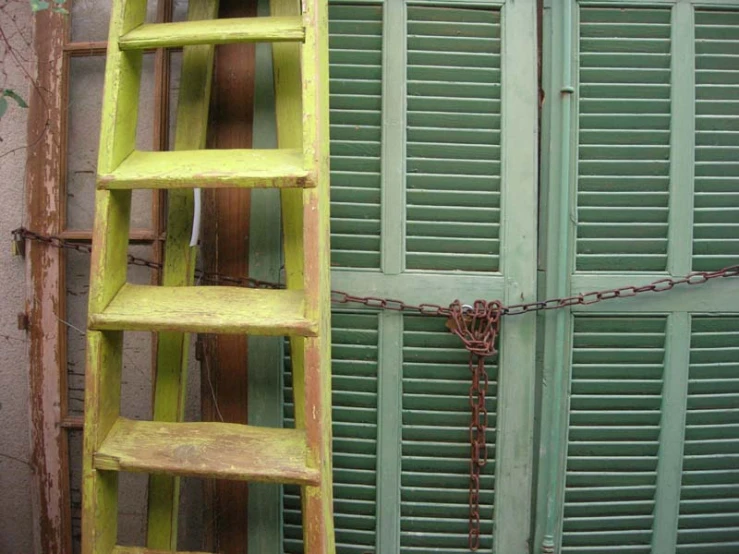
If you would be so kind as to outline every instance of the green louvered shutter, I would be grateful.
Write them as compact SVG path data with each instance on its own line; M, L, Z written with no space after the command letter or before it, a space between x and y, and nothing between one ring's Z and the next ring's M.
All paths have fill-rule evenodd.
M604 271L625 270L662 271L666 269L668 220L670 136L670 9L632 9L583 7L580 12L579 69L579 135L577 195L577 244L576 269L583 271Z
M646 7L622 2L573 2L572 43L563 47L563 5L554 6L549 27L553 40L545 42L549 99L544 115L548 127L549 163L542 170L548 229L544 237L548 296L568 295L682 276L693 270L716 270L739 261L738 220L739 176L737 160L739 129L739 5L735 2L709 9L688 2ZM735 313L739 313L739 280L729 278L711 284L572 308L572 313L545 315L545 330L541 448L535 550L548 545L564 553L691 554L732 554L739 551L739 452L736 432L739 400ZM565 57L572 62L571 84L565 77ZM561 135L565 119L574 123L569 135ZM570 84L574 91L571 102L566 94Z
M739 251L739 12L697 10L695 14L696 84L696 102L695 209L693 229L693 267L697 270L710 270L736 264Z
M411 269L496 271L499 267L500 207L501 103L500 12L496 10L481 10L412 6L408 8L407 77L407 173L406 266Z
M690 362L683 467L680 494L677 554L727 554L739 552L739 316L727 317L693 317L690 350Z
M469 424L470 418L469 389L470 385L465 352L459 346L459 339L448 332L443 321L419 317L406 317L403 336L403 392L401 506L401 553L445 552L467 552L469 501ZM481 473L480 513L481 517L481 551L491 551L492 535L495 464L495 444L497 380L497 369L493 363L487 369L490 382L486 404L489 414L489 462Z
M381 175L382 94L382 7L377 5L332 5L329 9L331 173L331 258L333 266L378 269L380 265Z
M574 319L570 399L562 537L562 554L574 553L625 552L632 554L650 553L653 528L665 353L666 317L610 317L581 315Z
M398 298L413 304L430 303L448 306L456 297L467 303L479 298L517 302L534 299L536 272L536 96L535 1L527 0L497 3L452 1L450 5L391 0L381 3L330 4L332 220L332 288L363 296ZM333 324L335 522L338 553L468 553L470 373L463 344L445 328L445 319L335 305ZM508 323L499 342L511 377L499 387L497 360L489 362L489 462L482 477L481 522L483 550L505 554L526 553L531 506L531 472L533 440L534 317L526 317ZM302 552L297 489L285 487L283 519L284 552ZM292 424L290 371L285 374L285 420ZM496 473L507 476L496 484Z
M457 9L409 5L407 12L406 268L410 269L492 271L499 269L501 77L500 10ZM400 552L404 553L467 552L469 524L469 373L466 355L457 338L450 334L442 321L408 317L404 321L403 343ZM481 548L491 550L495 469L494 432L489 432L490 460L481 477ZM487 400L491 428L495 429L495 368L491 367L491 391Z

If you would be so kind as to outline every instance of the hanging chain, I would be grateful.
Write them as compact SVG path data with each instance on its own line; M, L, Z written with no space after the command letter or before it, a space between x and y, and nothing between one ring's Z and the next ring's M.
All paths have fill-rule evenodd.
M468 540L469 550L477 551L480 544L480 475L487 463L488 455L486 436L488 424L488 414L486 399L489 383L489 377L485 367L485 359L496 353L495 342L500 330L500 319L504 306L498 301L489 302L477 299L471 306L463 305L457 300L449 306L450 313L447 325L451 332L460 338L469 354L469 366L472 381L469 391L469 403L471 410L471 418L469 428L470 450L469 517L469 531Z
M472 382L469 392L471 419L469 428L470 448L469 525L469 547L473 552L480 547L480 516L479 512L480 474L487 462L488 454L486 440L488 417L486 402L489 380L484 361L496 353L495 342L500 330L501 317L582 305L590 305L617 298L627 298L650 292L655 293L666 292L680 285L700 285L714 279L739 276L739 264L715 271L698 271L679 278L667 277L642 286L633 285L579 294L567 297L504 306L498 301L477 300L471 306L463 305L457 300L447 307L434 303L409 304L400 300L369 296L357 296L341 291L331 291L331 302L335 304L357 304L376 309L403 312L415 312L425 316L448 317L447 327L461 339L469 354L469 366ZM15 252L24 253L25 239L46 244L52 247L72 250L87 254L92 253L91 245L56 236L36 233L20 227L12 232ZM285 285L246 277L234 277L214 272L196 271L197 280L215 284L224 284L263 289L282 289ZM162 270L163 264L128 254L128 264Z

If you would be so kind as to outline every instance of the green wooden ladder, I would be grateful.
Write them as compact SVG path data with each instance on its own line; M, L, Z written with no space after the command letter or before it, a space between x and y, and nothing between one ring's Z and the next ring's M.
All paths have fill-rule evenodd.
M176 551L179 476L300 484L301 488L305 552L313 554L335 551L332 515L331 447L328 113L328 51L327 0L285 0L272 0L270 17L217 20L218 0L191 0L186 23L145 24L146 0L114 0L108 48L98 170L88 323L82 541L82 554L138 554ZM296 429L277 429L225 423L182 421L190 333L288 335L291 341ZM222 286L193 287L195 252L189 245L193 207L193 189L197 187L280 187L287 290L260 290ZM273 42L278 148L273 150L204 150L215 43ZM135 149L139 89L144 49L184 46L174 152L146 152ZM163 286L146 286L127 283L127 253L133 189L168 189L168 215ZM124 331L151 331L159 333L153 421L130 420L120 416ZM147 547L117 546L118 472L150 473Z

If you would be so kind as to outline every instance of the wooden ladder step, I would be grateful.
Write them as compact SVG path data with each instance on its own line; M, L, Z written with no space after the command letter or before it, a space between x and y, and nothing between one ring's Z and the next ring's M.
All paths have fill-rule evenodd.
M304 307L304 293L300 290L272 290L219 286L172 287L141 285L125 283L103 312L89 314L89 327L94 330L152 331L173 331L197 333L246 334L281 336L317 336L317 321L306 319Z
M239 149L235 150L203 150L152 152L148 151L134 151L111 173L97 175L98 189L151 189L202 188L291 188L311 187L315 185L303 163L303 152L297 149Z
M152 550L149 548L145 548L141 546L116 546L113 550L113 554L212 554L209 552L179 552L181 551L173 552L170 550Z
M301 430L257 427L231 423L207 422L174 423L151 421L141 421L119 418L94 456L94 467L99 470L137 472L208 478L310 485L319 483L319 471L307 466L307 446L305 432Z
M301 16L290 17L267 17L235 18L151 24L143 24L119 38L119 46L121 50L135 50L168 47L176 47L207 44L212 45L245 42L269 42L304 41L305 31Z

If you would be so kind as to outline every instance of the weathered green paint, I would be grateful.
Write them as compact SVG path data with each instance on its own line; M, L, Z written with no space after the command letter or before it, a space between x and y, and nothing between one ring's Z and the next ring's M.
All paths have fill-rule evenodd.
M402 299L409 304L418 304L426 302L439 303L446 306L453 300L457 298L466 303L470 303L479 298L503 298L506 284L499 274L447 273L415 272L405 272L398 275L360 271L348 271L343 269L334 271L332 277L333 287L338 290L359 292L363 295Z
M300 50L302 70L302 113L304 162L316 180L316 188L303 191L302 237L304 245L303 274L306 297L306 316L318 321L318 337L304 339L304 359L305 425L309 450L308 462L319 469L321 477L319 486L301 488L304 537L306 551L333 554L336 550L333 517L333 504L331 404L331 354L330 251L329 140L328 3L324 0L307 0L303 5L306 33L305 42ZM275 0L272 11L276 16L280 2L297 14L301 6L293 0ZM278 142L281 147L282 135L278 121ZM283 208L283 218L289 217L287 210ZM290 272L286 256L286 265L288 276Z
M537 224L535 216L537 203L537 61L536 1L518 1L505 3L502 12L503 35L502 116L502 225L501 269L506 281L504 303L510 304L535 300L537 292ZM498 554L522 554L530 551L530 531L533 457L535 368L535 317L524 317L516 320L506 320L502 327L499 358L494 529L494 551Z
M210 21L206 20L153 24L145 24L124 35L119 41L120 49L125 50L138 50L151 48L176 47L194 45L209 45L250 42L302 41L305 37L301 16L288 17L232 18Z
M555 228L554 244L558 245L557 254L548 261L551 272L546 286L547 297L563 297L568 295L569 277L572 268L571 207L572 203L571 182L571 149L572 98L574 91L572 69L573 0L565 0L560 7L561 57L559 61L561 71L556 81L559 115L559 141L558 178L556 184L550 182L549 204L557 207L556 216L550 219L550 226ZM546 503L541 541L541 547L554 551L559 544L557 525L560 517L563 493L560 476L564 463L563 437L566 433L565 413L569 354L567 349L571 332L571 317L564 309L548 315L545 337L545 365L551 376L550 389L551 398L547 406L548 412L542 411L545 424L542 433L542 440L546 442L547 459L540 462L540 469L546 473L544 480Z
M403 317L400 313L386 312L379 315L378 372L377 446L376 527L376 552L397 552L400 544L400 528L401 514L400 510L402 441L402 362Z
M306 484L316 484L319 475L317 469L306 467L306 432L298 429L274 429L219 422L173 422L141 421L118 418L105 440L93 456L94 467L99 470L138 472L209 478Z
M718 368L723 361L721 313L737 312L736 283L725 280L700 287L678 287L666 294L654 294L577 307L574 331L565 332L563 357L558 356L554 342L545 343L543 397L543 441L555 424L563 429L542 445L536 549L548 538L552 551L641 551L664 554L735 547L722 507L733 501L730 481L710 481L712 488L703 488L706 477L732 465L726 440L714 441L716 430L732 423L721 409L725 400ZM716 166L707 168L718 147L709 137L717 114L727 114L724 77L728 51L713 50L713 39L737 9L718 14L713 11L705 29L697 25L699 3L680 0L649 5L632 2L577 2L572 40L582 48L574 58L561 53L565 35L560 24L566 5L554 2L552 18L546 18L544 62L549 68L545 117L550 129L544 142L552 160L542 171L549 188L547 270L552 273L558 267L551 251L573 249L575 232L567 242L556 234L557 220L570 219L580 235L585 227L580 214L591 205L581 192L593 192L592 173L577 172L565 181L557 178L576 156L562 156L568 145L579 145L579 164L599 161L581 152L605 144L616 145L601 161L613 159L609 172L599 173L625 190L604 189L614 200L592 223L632 222L624 255L610 254L608 274L588 265L565 271L568 295L685 275L696 262L711 259L711 249L694 255L695 221L700 223L704 249L707 236L723 239L720 212L730 206L701 194L699 188L720 175L722 186L732 178ZM558 96L562 86L558 79L567 58L580 63L576 116L570 132L562 132L566 99ZM639 223L649 210L664 216L664 236L652 242L659 218L652 227ZM624 124L598 130L594 124L575 126L593 115ZM565 363L561 381L553 383L552 366L561 361ZM572 204L556 206L561 194L569 194ZM563 399L560 410L551 409L558 396ZM669 173L669 207L667 187L661 180ZM597 78L612 75L606 86ZM564 417L553 424L557 410ZM546 515L545 502L555 509ZM604 322L617 327L603 331ZM635 168L649 168L646 175ZM717 43L729 43L723 35Z
M689 274L692 268L692 255L695 146L695 118L685 116L695 113L695 59L693 7L689 1L679 0L673 9L672 34L671 122L670 187L668 246L668 272L678 276Z
M663 391L662 420L657 477L654 520L654 529L652 539L652 554L671 554L676 552L676 545L681 482L682 478L683 454L690 360L690 315L686 313L677 313L671 315L668 321Z
M405 266L405 190L406 154L405 150L406 112L406 58L407 26L405 2L391 1L384 4L383 42L382 93L382 149L381 202L382 208L381 239L382 243L381 256L381 269L385 275L396 275L401 273Z
M293 335L310 336L316 334L316 322L304 316L305 294L299 290L271 290L230 287L159 287L126 283L116 297L103 312L90 315L90 328L102 330L131 330L178 331L182 332L243 333L269 335ZM248 306L248 317L244 317L244 306Z
M118 523L118 475L112 472L102 473L97 471L93 464L93 457L115 423L120 413L120 396L123 344L123 336L121 332L104 333L93 331L87 331L87 363L85 385L85 426L83 456L83 481L82 554L99 554L111 551L116 543Z
M214 46L185 47L183 53L174 148L178 150L191 150L205 148L214 53ZM158 335L154 396L153 417L155 421L177 422L183 420L189 355L189 335L183 333L163 332ZM190 247L193 207L193 196L190 190L172 190L168 192L167 204L168 216L162 285L172 287L193 286L196 250ZM149 477L147 544L149 548L176 549L179 507L179 478L167 475L153 475ZM188 20L212 20L217 16L218 0L191 1L188 11Z
M473 3L431 8L432 3L407 7L401 2L386 2L383 8L383 88L375 87L379 21L369 7L352 12L337 9L332 31L336 69L335 110L336 171L342 185L335 190L336 216L335 246L342 255L332 274L332 288L360 294L447 305L457 297L468 303L480 298L519 301L535 297L536 269L536 97L535 2L508 4L502 16L486 2L484 12L470 9ZM400 315L380 313L377 405L377 452L369 451L372 430L363 428L352 442L345 438L359 418L372 418L370 382L357 378L356 401L362 408L353 414L342 405L335 412L335 459L341 460L336 490L337 534L341 543L379 552L466 547L466 506L460 506L457 487L467 488L462 475L448 475L450 464L459 464L461 474L467 469L466 453L458 460L459 444L439 446L453 451L454 460L445 456L416 459L411 449L433 449L432 431L424 426L448 410L455 423L439 430L439 437L466 437L467 413L457 414L458 397L446 399L443 391L429 399L429 411L410 424L418 397L404 387L419 386L413 378L404 380L403 367L411 367L417 354L430 362L428 385L434 390L443 388L450 363L459 363L460 380L467 379L466 358L457 341L444 330L442 321L432 332L415 330L417 322ZM507 377L500 382L512 399L501 404L504 429L497 424L498 445L494 448L500 479L495 486L495 511L499 529L495 539L499 553L526 551L530 498L520 490L530 490L533 422L533 315L511 324L501 343ZM480 210L474 193L454 194L461 187L479 186L486 204L490 196L500 197L497 180L504 182L503 209L512 216L503 227L502 267L497 253L485 252L479 265L472 255L456 261L439 246L425 257L428 266L438 271L406 271L406 213L419 209L406 199L406 189L428 204L422 208L431 215L427 224L457 233L445 240L473 243L472 231L444 221L447 213L461 220ZM404 167L409 151L418 152L421 145L408 143L406 105L410 98L433 104L429 111L450 111L435 118L434 113L413 115L425 118L421 126L431 128L440 118L463 143L465 114L455 120L454 115L482 104L486 117L496 121L483 129L485 139L496 142L475 151L476 160L469 162L468 150L450 143L450 160L430 159L438 186L423 187L422 178ZM486 82L475 100L450 90L448 102L414 91L406 56L433 56L431 47L416 46L419 34L442 34L435 46L447 39L462 51L456 55L483 61L484 69L464 74ZM366 237L342 233L376 233L370 225L377 203L381 215L380 272L349 269L375 266ZM456 67L421 68L422 59L412 61L427 89L449 80ZM504 155L502 175L470 177L477 163L493 164ZM376 458L376 492L354 480L354 472L366 473ZM384 105L382 147L376 150L374 105ZM483 47L468 38L448 37L450 24L481 36ZM336 363L351 365L342 346L366 344L357 338L338 343ZM366 49L356 55L357 77L345 69L352 63L351 36ZM383 167L382 198L375 199L374 164ZM351 398L352 382L344 379L336 392L342 400ZM435 128L433 146L442 148L451 134ZM486 227L498 226L499 209L479 220ZM370 354L357 360L357 371L366 377ZM463 43L484 51L484 57L465 53ZM484 264L502 271L459 271ZM504 27L504 56L499 56L501 19ZM370 317L341 312L341 321ZM291 536L286 552L301 551ZM439 496L430 502L427 494L438 486ZM415 244L415 264L425 259ZM418 432L430 437L414 446ZM337 332L348 333L349 323L341 323ZM491 543L492 520L484 522ZM487 503L494 497L488 487L483 492ZM349 133L350 123L356 134L356 145ZM502 88L497 73L503 67ZM374 491L375 511L369 506ZM496 149L504 143L505 155ZM415 176L420 184L408 185ZM498 102L503 88L503 108Z
M103 554L113 551L117 537L117 524L118 478L116 473L97 472L93 465L93 456L114 424L120 412L120 391L122 364L123 337L121 332L102 333L90 330L87 335L87 359L85 391L85 424L83 464L82 554ZM127 251L130 222L131 191L97 191L95 200L94 249L91 264L89 301L88 313L90 317L104 308L125 282L127 269ZM142 58L141 53L123 54L114 45L108 49L108 62L105 75L106 91L103 102L98 167L100 173L112 170L134 149L138 108L137 98ZM145 17L146 2L142 0L125 2L115 2L112 10L109 40L116 41L117 37L142 23Z
M89 296L89 312L90 316L103 310L125 284L127 273L127 254L131 206L131 191L97 191L95 195L95 211L96 215L93 228L93 235L100 238L91 255L91 278Z
M113 172L101 174L98 179L98 188L119 189L155 188L160 189L170 188L259 187L306 187L314 185L302 163L302 154L298 149L285 149L268 150L200 150L153 152L134 151Z

